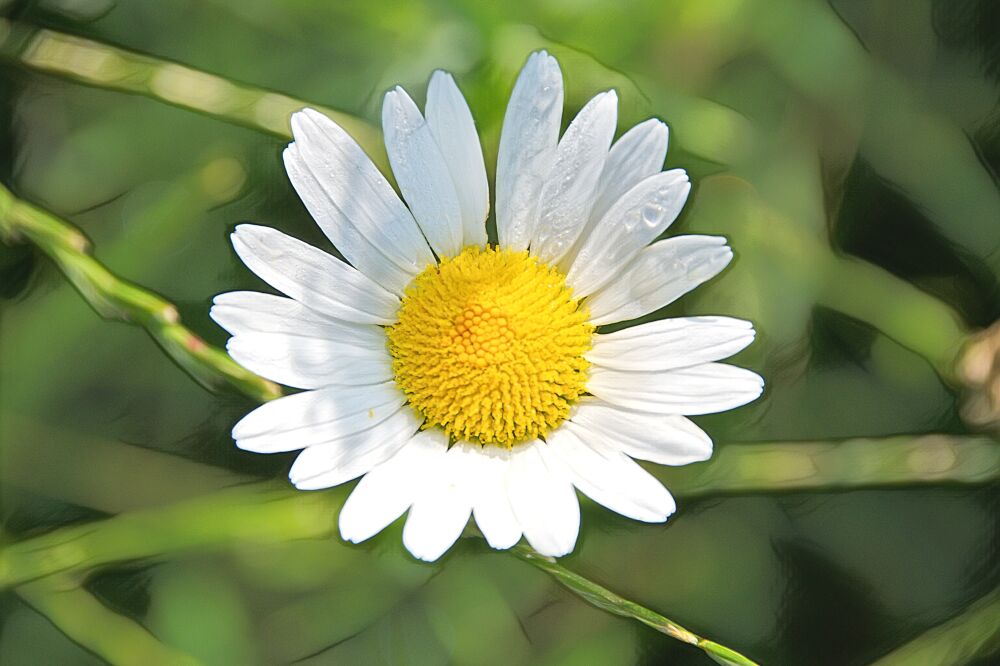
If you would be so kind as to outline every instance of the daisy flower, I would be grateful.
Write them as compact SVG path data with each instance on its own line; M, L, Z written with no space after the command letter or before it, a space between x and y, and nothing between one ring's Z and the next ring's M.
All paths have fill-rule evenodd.
M294 140L283 153L287 174L309 212L346 261L268 227L240 224L232 235L233 247L249 269L285 296L248 292L223 293L215 299L211 317L233 335L226 348L247 370L303 391L266 403L237 422L232 433L239 448L261 454L301 450L289 472L297 489L326 489L361 477L339 515L340 534L351 543L367 540L408 511L402 539L413 556L433 562L454 544L472 516L490 546L506 550L522 538L543 555L560 556L573 551L580 527L578 490L613 511L640 521L663 522L676 510L672 495L633 459L680 466L710 458L713 441L687 417L735 408L759 397L764 383L754 372L717 362L745 348L755 338L751 323L727 317L668 318L602 334L597 327L636 319L659 309L719 273L733 257L723 237L690 235L653 242L675 221L691 189L685 170L662 171L669 132L655 118L636 125L612 144L618 122L615 91L601 92L584 106L559 138L564 92L558 61L542 50L531 55L517 79L504 117L496 171L496 243L486 233L491 197L480 142L471 112L450 74L438 70L430 79L424 113L400 86L386 93L382 109L385 146L402 199L355 141L337 123L309 108L291 117Z

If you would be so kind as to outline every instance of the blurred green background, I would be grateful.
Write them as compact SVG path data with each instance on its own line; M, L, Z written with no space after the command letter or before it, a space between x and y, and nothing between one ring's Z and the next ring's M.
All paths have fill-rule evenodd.
M1000 311L1000 197L994 171L1000 163L1000 8L991 0L550 0L510 3L441 0L421 3L228 0L0 0L0 14L22 26L40 26L177 62L230 79L329 106L376 124L382 92L398 81L419 100L434 68L453 71L476 116L491 174L507 95L526 54L543 46L560 58L566 82L566 122L593 93L615 86L621 98L620 131L653 115L672 128L668 166L688 169L696 186L686 211L672 231L725 234L738 256L726 274L664 313L730 314L754 320L760 340L735 360L765 375L765 397L733 413L697 419L724 453L754 443L934 433L965 437L956 388L944 382L954 337L938 316L952 307L970 329L991 325ZM840 482L806 491L761 487L752 492L698 493L699 468L655 472L682 487L679 512L663 527L635 523L584 501L580 545L564 564L766 664L864 665L961 612L1000 583L996 457L977 485L917 483L888 487L851 484L852 475L883 464L875 439L838 471ZM463 539L438 566L419 564L403 551L397 524L365 545L348 547L335 538L197 548L94 571L83 584L103 606L138 622L163 642L210 664L707 664L705 654L629 621L601 613L514 557L490 552L478 539ZM173 363L140 328L102 321L44 255L29 243L0 244L0 457L4 536L15 541L123 511L163 506L254 478L283 480L294 455L259 456L235 450L228 430L255 403L233 391L207 392ZM226 338L207 316L213 294L261 286L233 254L226 235L241 221L270 225L329 249L290 187L279 160L285 139L149 99L51 76L20 60L5 22L0 33L0 170L12 192L78 225L93 242L95 256L114 272L169 298L190 328L217 346ZM0 595L0 664L104 664L70 639L12 589ZM852 273L848 255L888 271ZM910 309L909 284L934 298ZM982 650L966 660L921 663L998 663ZM82 57L67 64L85 74L98 65ZM785 458L757 462L763 475Z

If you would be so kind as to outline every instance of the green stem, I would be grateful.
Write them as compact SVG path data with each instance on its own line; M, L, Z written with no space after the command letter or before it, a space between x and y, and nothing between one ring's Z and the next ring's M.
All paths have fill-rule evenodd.
M884 438L860 438L834 442L791 442L731 444L719 447L711 460L703 464L674 468L657 467L652 470L676 495L686 497L736 493L795 491L832 491L842 489L906 486L922 484L982 484L1000 480L1000 444L986 436L956 436L932 434L915 437L907 435Z
M19 585L55 574L85 572L105 565L200 548L213 548L236 543L282 543L297 539L328 538L333 532L335 514L342 500L340 492L305 493L264 483L235 487L204 497L153 509L136 511L87 524L67 527L36 537L7 545L0 553L0 587Z
M156 294L117 277L88 253L89 244L82 232L68 223L39 208L18 199L8 190L0 185L0 238L13 239L24 238L35 244L53 261L98 314L107 319L117 319L137 324L146 329L170 357L195 379L212 390L227 383L256 400L265 402L282 394L278 386L257 376L238 365L223 351L208 344L182 324L176 307Z
M367 122L340 111L264 89L236 83L225 78L166 60L55 31L0 19L0 59L89 86L146 96L165 103L284 138L291 138L289 118L292 113L307 106L319 110L333 119L352 135L370 154L372 158L383 170L387 163L379 131Z
M834 257L829 263L829 271L825 287L819 298L819 303L870 324L891 338L927 359L945 380L955 384L956 362L969 333L955 311L943 302L881 268L863 261L847 257Z
M541 555L527 546L517 546L510 551L515 556L552 576L562 585L595 607L618 616L634 619L675 639L698 647L721 663L745 666L755 666L755 662L731 649L699 636L660 614L625 598L561 566L555 559Z
M872 666L911 666L917 664L932 664L938 666L957 666L986 658L1000 650L1000 588L996 588L970 606L958 616L924 633L873 663Z
M167 646L160 642L143 627L107 608L71 578L52 576L20 587L17 591L20 596L72 640L101 657L114 666L130 666L136 664L152 666L195 666L201 662L189 655Z

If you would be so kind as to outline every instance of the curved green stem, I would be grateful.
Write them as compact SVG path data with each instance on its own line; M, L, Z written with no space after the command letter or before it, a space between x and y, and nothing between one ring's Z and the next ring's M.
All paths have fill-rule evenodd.
M756 662L731 649L701 637L662 615L641 605L620 596L604 587L585 578L565 568L552 558L544 556L526 546L517 546L510 551L515 556L552 576L562 585L592 605L607 612L620 616L633 619L675 639L698 647L721 663L742 666L756 666Z
M14 197L10 191L0 185L0 238L13 239L24 238L35 244L53 261L96 312L106 319L117 319L141 325L185 371L209 389L228 383L255 400L266 401L281 395L280 387L240 367L222 350L208 344L182 324L176 307L156 294L117 277L88 253L89 244L83 233L69 223L41 209Z
M970 334L955 311L945 303L879 267L857 259L846 257L833 257L829 262L829 271L825 288L820 295L820 303L871 325L899 343L926 358L944 380L954 384L958 357Z
M382 168L387 164L380 133L374 126L349 114L273 91L236 83L228 79L183 65L60 32L0 19L0 58L37 71L71 80L85 85L145 96L175 106L284 138L291 138L289 117L294 112L308 106L323 112L347 130L370 154L373 160Z
M267 483L238 486L204 497L157 508L135 511L92 523L64 528L36 537L7 545L0 552L0 587L19 585L55 574L85 572L102 566L199 548L212 548L237 543L272 543L303 539L327 538L333 534L335 514L341 501L339 492L305 493Z
M17 592L26 602L47 618L68 637L114 666L130 666L136 664L151 666L196 666L202 662L193 657L161 643L143 627L106 607L79 585L78 581L68 577L51 577L18 587Z

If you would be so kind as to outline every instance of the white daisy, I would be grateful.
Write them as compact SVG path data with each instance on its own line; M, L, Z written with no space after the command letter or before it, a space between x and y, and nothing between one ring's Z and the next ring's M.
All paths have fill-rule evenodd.
M436 560L455 542L472 516L491 547L507 549L523 538L542 555L562 556L575 548L580 518L576 489L620 514L642 521L663 522L676 510L671 494L632 458L677 466L710 458L712 440L685 416L728 410L758 398L764 384L758 374L717 361L744 349L755 337L751 323L726 317L669 318L602 335L594 327L635 319L659 309L719 273L733 257L724 238L688 235L654 242L678 216L691 186L684 170L661 171L667 147L667 127L656 119L642 122L612 144L617 122L617 95L608 90L589 101L559 138L563 101L562 77L557 61L543 51L532 54L517 80L503 122L496 176L497 244L488 243L489 190L481 146L470 110L450 74L438 71L431 77L424 114L399 86L386 94L382 113L386 148L404 203L360 147L332 120L309 108L292 116L294 140L283 153L288 176L310 213L347 262L271 228L241 224L233 235L234 248L248 267L287 298L248 291L217 296L211 317L232 334L227 350L245 368L302 392L264 404L237 423L232 434L239 448L264 454L302 449L289 474L298 489L323 489L362 477L339 514L340 535L352 543L366 540L406 513L403 542L418 559Z

